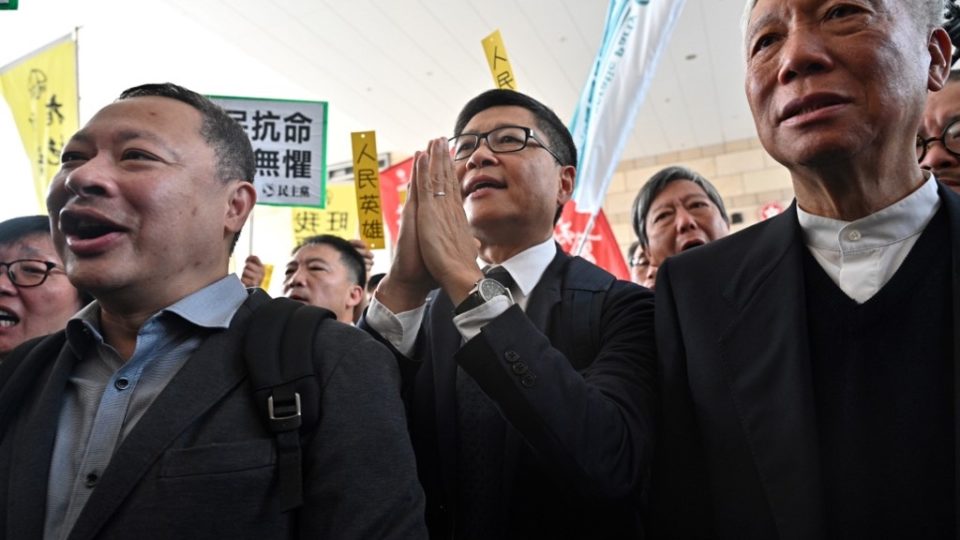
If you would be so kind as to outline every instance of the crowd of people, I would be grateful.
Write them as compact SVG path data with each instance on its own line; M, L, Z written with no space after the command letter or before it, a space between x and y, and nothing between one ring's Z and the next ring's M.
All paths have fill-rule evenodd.
M949 75L951 46L940 0L748 0L744 16L745 89L762 146L791 173L796 199L784 213L734 234L721 196L708 179L679 163L655 173L636 195L631 219L637 239L628 252L633 284L560 250L551 232L576 183L577 149L567 128L548 106L520 92L490 89L467 102L454 122L453 137L433 139L417 152L390 271L371 278L372 254L361 242L317 235L296 246L284 268L283 299L270 299L261 289L264 263L251 255L239 277L227 270L235 242L256 200L253 151L243 129L204 96L172 83L134 86L92 117L67 143L47 200L48 214L0 222L0 536L11 539L212 538L950 538L958 535L957 456L960 280L960 102L960 83Z

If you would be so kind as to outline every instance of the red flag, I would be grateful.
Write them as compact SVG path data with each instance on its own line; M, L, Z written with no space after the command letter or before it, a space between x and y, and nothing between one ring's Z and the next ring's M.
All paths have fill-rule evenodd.
M629 280L629 274L625 260L616 241L615 237L602 209L600 209L588 238L579 255L585 259L608 271L619 279ZM554 236L557 241L566 252L570 253L579 245L585 229L590 219L590 213L576 213L576 204L571 200L565 206L554 231Z
M398 233L402 204L400 200L399 191L405 191L412 174L413 157L411 157L392 166L380 172L381 203L384 221L388 229L391 244L395 246Z

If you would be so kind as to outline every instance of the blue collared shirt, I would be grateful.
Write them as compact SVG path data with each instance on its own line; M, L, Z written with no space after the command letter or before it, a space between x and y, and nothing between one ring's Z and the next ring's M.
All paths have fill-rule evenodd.
M49 473L44 539L59 540L67 537L115 451L157 397L208 335L227 328L236 311L247 298L247 292L237 277L231 274L184 298L150 317L139 330L134 354L125 363L114 348L105 342L100 329L100 310L98 302L91 303L67 323L66 334L68 344L79 356L66 386Z

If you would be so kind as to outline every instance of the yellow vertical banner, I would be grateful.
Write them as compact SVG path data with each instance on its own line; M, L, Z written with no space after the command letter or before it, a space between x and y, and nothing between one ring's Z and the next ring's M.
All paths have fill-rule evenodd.
M36 195L41 211L46 212L45 199L49 185L59 168L61 151L65 143L79 128L76 45L72 36L67 36L23 58L0 68L0 91L10 108L26 152L31 161Z
M499 89L517 90L516 82L512 68L499 29L497 29L481 41L495 85Z
M307 237L325 234L334 235L349 240L356 238L357 232L357 209L354 183L328 183L326 187L326 204L324 209L318 209L311 207L293 207L292 212L292 228L295 246L299 246Z
M380 189L379 162L377 156L375 131L351 132L353 159L353 167L356 190L356 198L360 231L360 236L370 249L381 249L385 248L384 227Z

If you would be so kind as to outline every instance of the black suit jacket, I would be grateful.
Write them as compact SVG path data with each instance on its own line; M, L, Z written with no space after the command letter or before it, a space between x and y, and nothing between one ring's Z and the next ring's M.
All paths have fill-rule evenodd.
M456 516L457 443L456 370L460 365L495 403L507 426L504 471L489 471L502 476L512 538L634 538L641 535L639 516L641 489L652 455L655 367L652 294L646 289L618 280L582 259L570 257L559 250L530 296L526 314L516 305L486 325L478 336L464 344L452 321L454 307L446 294L435 295L428 304L413 360L398 354L407 392L406 397L420 475L428 500L427 519L432 538L451 537ZM573 311L574 295L586 294L595 299L600 291L606 291L598 319ZM591 323L599 336L598 350L590 351L578 330Z
M240 307L228 330L213 332L180 370L117 449L69 535L70 540L104 539L239 538L423 538L423 495L415 475L415 464L399 393L400 379L394 360L383 347L363 333L332 320L324 320L314 343L316 372L321 384L321 417L312 438L303 446L304 506L299 512L281 513L276 502L276 465L275 438L265 428L262 403L254 402L241 350L251 310L269 297L258 290ZM0 536L11 540L42 538L48 476L64 388L77 357L67 344L56 357L38 359L49 363L35 384L31 384L16 412L0 429ZM24 372L11 373L11 364L0 364L0 404L17 407L5 398Z
M759 538L807 539L824 537L824 515L814 399L811 376L803 266L804 246L795 203L785 213L731 236L668 260L658 271L656 318L662 405L650 516L654 538ZM951 245L945 252L952 259L954 336L960 335L960 273L960 197L940 186L940 197L950 225ZM960 340L954 339L954 358L960 361ZM960 409L953 414L960 421Z

